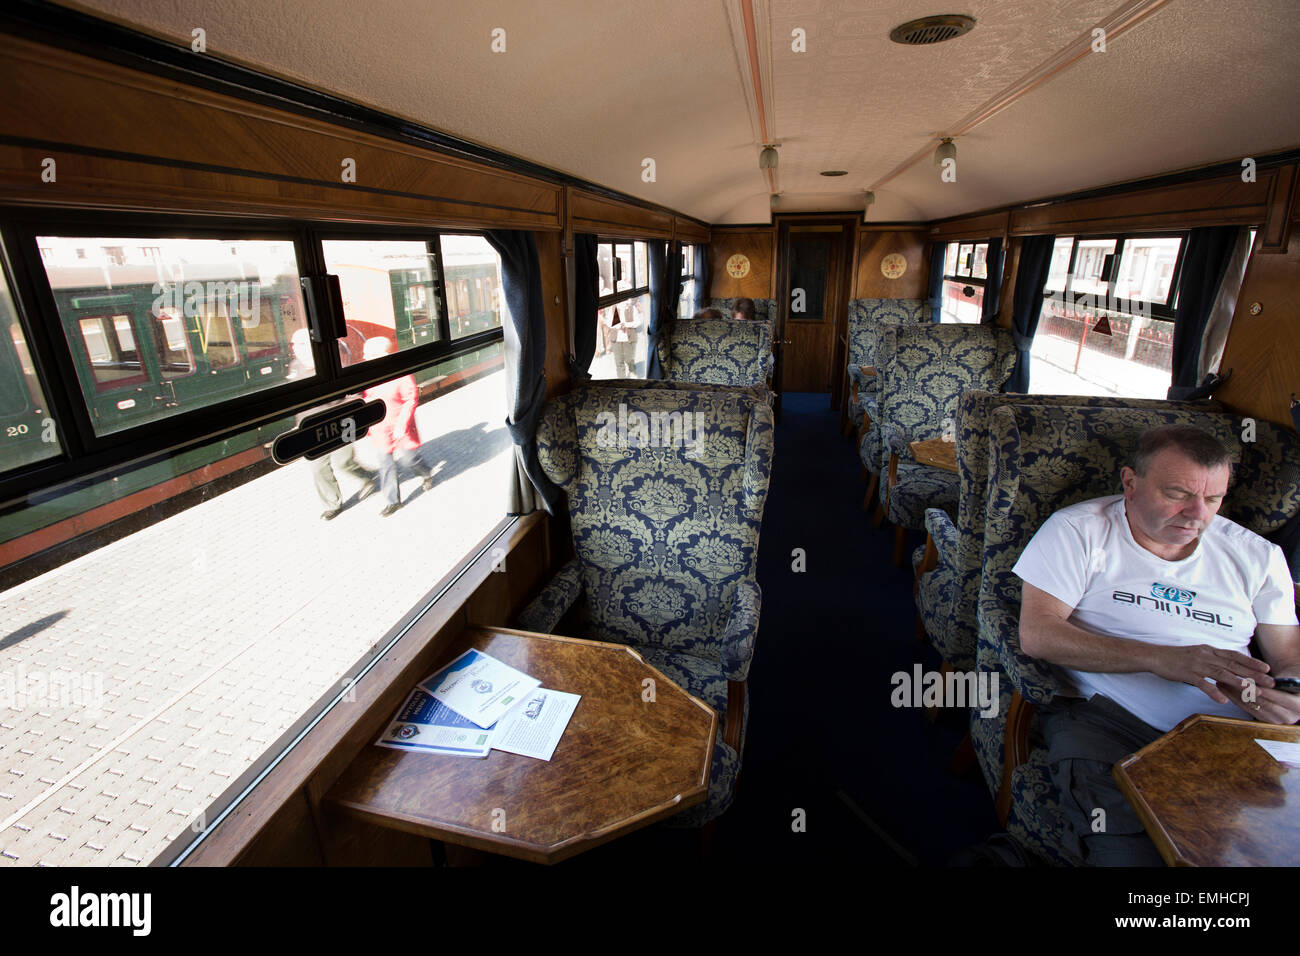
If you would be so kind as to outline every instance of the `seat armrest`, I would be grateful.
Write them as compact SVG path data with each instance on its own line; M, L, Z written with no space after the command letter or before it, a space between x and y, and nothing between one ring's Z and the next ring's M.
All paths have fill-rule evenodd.
M746 680L755 645L761 609L761 590L755 582L746 580L738 585L733 605L722 640L721 659L724 674L729 681L742 681Z
M986 643L991 635L998 636L993 646L998 662L1014 688L1029 704L1042 705L1050 703L1062 687L1062 682L1049 664L1026 654L1019 648L1019 619L999 605L983 600L979 610L981 643Z
M958 545L958 532L952 520L943 509L929 508L925 511L925 527L934 545L938 560L937 568L946 568L955 574Z
M883 450L897 456L900 460L910 460L912 455L908 445L907 437L903 430L893 423L883 423L881 427L881 438Z
M581 566L578 558L574 557L564 566L518 616L518 624L523 629L541 633L552 633L559 622L573 607L582 593Z

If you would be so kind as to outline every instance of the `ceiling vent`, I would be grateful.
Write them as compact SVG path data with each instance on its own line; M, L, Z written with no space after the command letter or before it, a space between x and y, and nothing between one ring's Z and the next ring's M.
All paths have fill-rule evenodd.
M890 33L890 39L894 42L907 45L928 45L943 42L968 33L975 25L975 18L963 15L938 15L913 20L895 27Z

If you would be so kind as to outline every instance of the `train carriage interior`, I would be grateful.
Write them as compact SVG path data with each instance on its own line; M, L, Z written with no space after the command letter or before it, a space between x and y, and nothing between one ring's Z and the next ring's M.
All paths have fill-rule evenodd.
M1070 869L1086 865L1271 866L1300 860L1300 696L1298 601L1300 594L1300 19L1290 0L651 0L526 2L15 0L0 13L0 792L0 867L415 867L521 876L620 873L645 864L709 873ZM1085 596L1117 574L1081 535L1045 553L1049 516L1106 497L1136 554L1165 562L1151 593L1129 594L1145 638L1098 630ZM1205 598L1212 528L1241 534L1238 624ZM1185 492L1158 535L1143 507L1170 456L1230 485ZM1173 670L1133 647L1219 647L1245 690ZM1101 700L1129 735L1120 749L1066 755L1064 720L1097 720ZM1197 698L1168 722L1104 696L1093 674L1173 699ZM1043 642L1046 599L1062 630L1124 645L1104 659ZM1048 587L1081 561L1075 602ZM1162 641L1160 615L1201 630Z

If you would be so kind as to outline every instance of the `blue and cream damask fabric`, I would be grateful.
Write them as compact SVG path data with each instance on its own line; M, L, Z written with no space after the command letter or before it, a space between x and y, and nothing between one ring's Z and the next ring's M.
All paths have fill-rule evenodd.
M1029 539L1052 513L1073 503L1118 492L1120 468L1129 462L1141 432L1165 423L1192 424L1217 436L1234 454L1234 479L1221 513L1260 534L1277 526L1300 507L1300 457L1296 437L1266 422L1255 422L1255 442L1242 442L1246 424L1238 417L1163 402L1164 407L1105 407L1004 405L990 412L989 466L982 574L979 586L977 668L995 674L1030 703L1045 703L1069 687L1055 668L1020 651L1018 623L1022 581L1011 570ZM1031 750L1030 760L1013 771L1011 833L1036 850L1059 858L1061 818L1041 742ZM972 718L977 755L989 781L1002 779L1002 751L991 743L999 738L994 721L982 727ZM1005 711L996 722L1005 724Z
M881 471L887 471L891 451L899 456L898 484L893 487L883 480L880 486L881 503L892 523L907 528L923 530L925 508L937 507L955 514L958 494L957 474L912 463L908 443L954 436L958 398L964 389L998 390L1007 379L1015 360L1014 339L1009 331L991 326L946 324L888 327L882 331L879 355L884 364L880 368Z
M757 636L761 599L754 572L772 457L772 414L767 404L738 389L690 389L664 381L623 388L600 382L578 388L548 404L538 429L539 458L548 476L567 494L576 556L519 618L522 626L551 629L572 609L581 623L579 636L634 645L648 661L725 716L727 680L745 681ZM702 821L724 810L739 757L722 741L724 726L719 731L710 796L703 809L683 815L683 822Z
M914 325L931 323L931 311L928 303L918 299L855 299L850 301L848 319L848 373L850 381L856 385L857 399L850 411L853 424L858 427L862 424L866 399L877 391L877 379L859 374L861 366L878 367L878 352L879 330L883 325ZM877 469L869 465L873 473Z
M702 384L740 386L766 385L769 381L774 363L771 332L766 323L726 319L679 320L670 323L661 333L657 344L665 380Z

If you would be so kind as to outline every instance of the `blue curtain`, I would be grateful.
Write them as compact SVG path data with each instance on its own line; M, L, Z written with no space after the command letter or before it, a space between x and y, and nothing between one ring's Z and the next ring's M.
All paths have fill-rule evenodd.
M1022 242L1013 298L1013 334L1018 354L1015 368L1003 391L1027 393L1029 384L1030 350L1040 315L1055 239L1055 235L1026 237Z
M665 243L651 240L647 243L650 293L650 304L647 328L647 379L662 379L663 370L657 354L657 343L661 327L660 320L664 273L666 258Z
M944 260L947 243L939 242L932 245L929 269L928 297L933 323L940 323L942 319L942 297Z
M986 281L983 300L981 324L991 324L995 322L999 308L1004 262L1003 242L1001 238L989 239L986 258Z
M697 243L694 247L693 271L695 279L695 293L692 314L702 309L707 301L706 295L708 283L707 266L707 249L704 243Z
M589 368L594 355L597 335L598 285L597 236L589 234L575 234L574 274L575 278L574 294L575 304L574 359L571 371L576 381L590 379Z
M546 329L537 246L531 231L489 230L484 235L502 259L503 284L509 320L503 330L507 379L507 407L511 410L506 425L515 446L515 465L509 491L508 513L514 515L530 513L541 507L554 514L563 494L543 473L537 454L536 429L546 398L545 358Z
M1180 273L1178 303L1173 336L1171 392L1175 389L1185 389L1196 385L1200 353L1204 332L1235 247L1238 231L1236 226L1195 228L1190 231Z
M657 345L660 332L666 323L676 319L681 291L681 242L661 243L652 241L648 243L651 298L651 303L647 343L647 378L662 379L663 369L658 357Z

